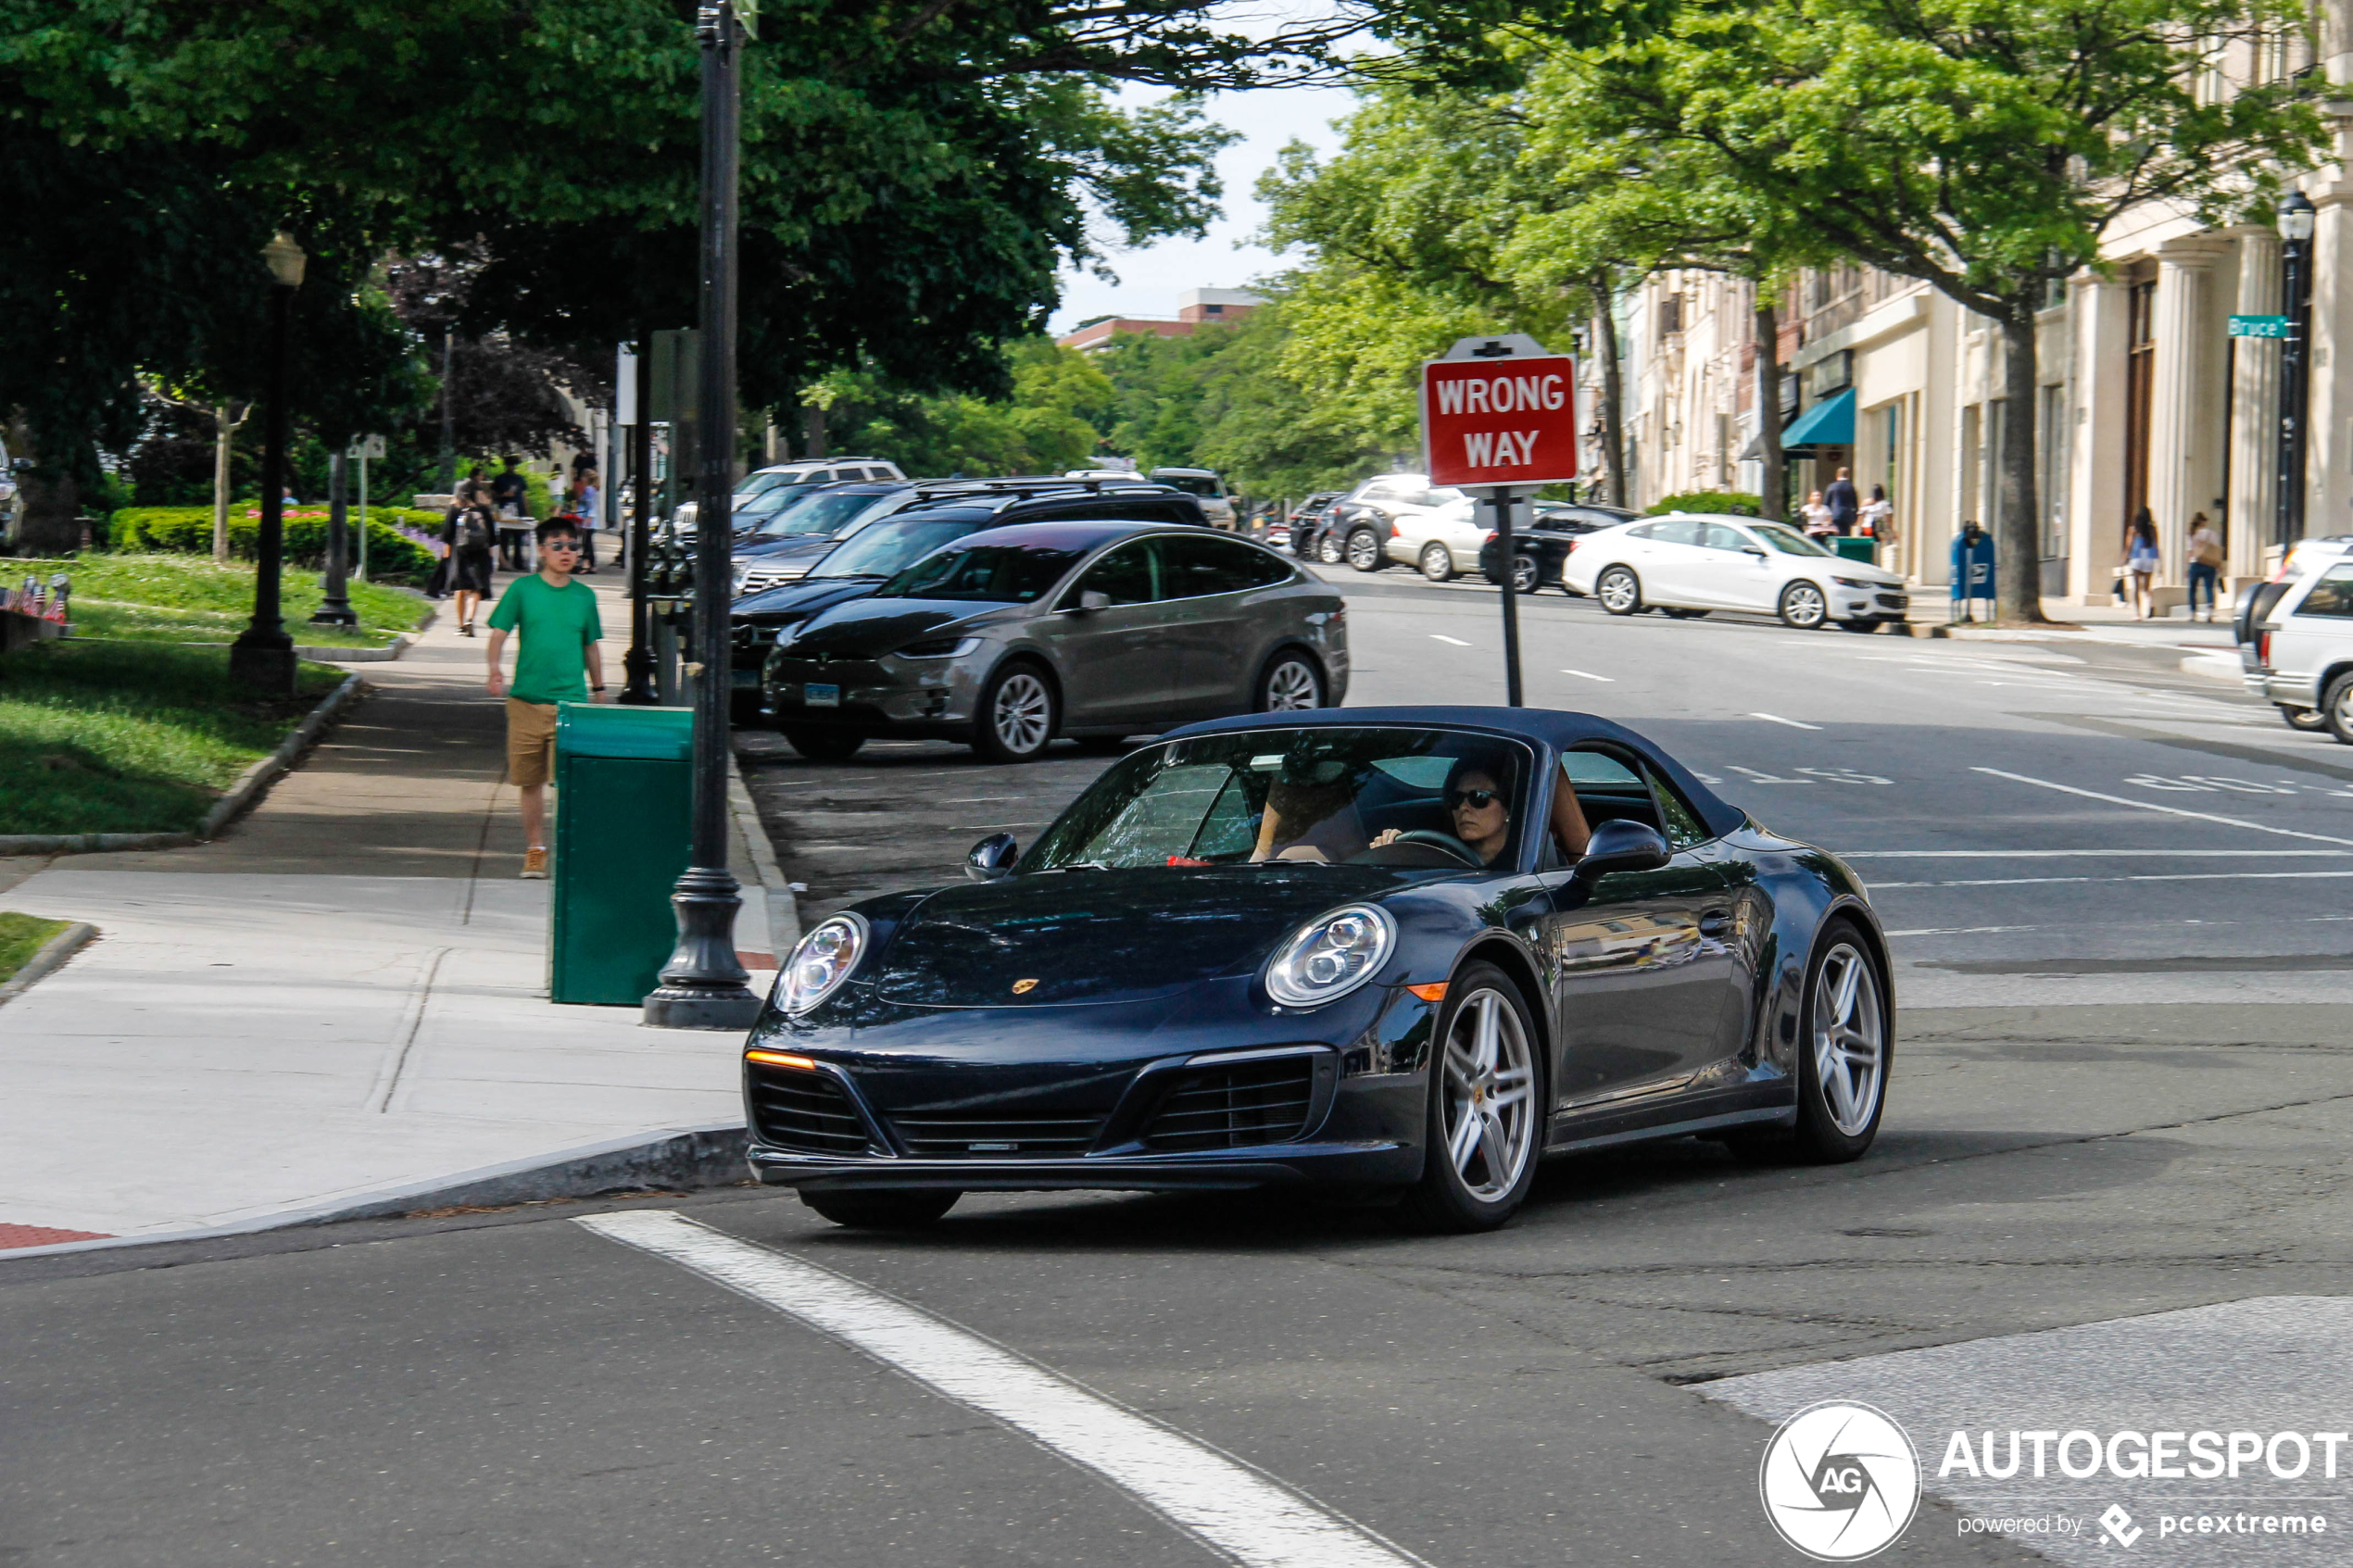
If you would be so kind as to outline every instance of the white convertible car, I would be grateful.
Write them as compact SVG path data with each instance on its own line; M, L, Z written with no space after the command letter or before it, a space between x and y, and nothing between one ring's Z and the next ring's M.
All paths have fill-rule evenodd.
M1740 516L1670 514L1594 531L1575 540L1561 571L1565 584L1597 600L1613 615L1632 615L1652 608L1678 617L1694 617L1719 609L1778 615L1789 626L1808 631L1832 621L1847 631L1865 633L1905 621L1908 601L1903 579L1885 569L1843 557L1788 525Z

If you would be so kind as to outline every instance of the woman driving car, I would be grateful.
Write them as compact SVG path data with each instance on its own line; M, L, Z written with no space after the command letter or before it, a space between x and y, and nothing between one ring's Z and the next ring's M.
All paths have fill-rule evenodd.
M1450 770L1441 798L1450 817L1453 835L1479 856L1480 864L1491 865L1506 847L1511 834L1508 797L1498 778L1509 771L1475 758L1464 758ZM1565 858L1573 860L1584 852L1591 832L1568 780L1564 776L1554 791L1550 824ZM1388 829L1371 841L1370 848L1380 848L1400 839L1401 830Z

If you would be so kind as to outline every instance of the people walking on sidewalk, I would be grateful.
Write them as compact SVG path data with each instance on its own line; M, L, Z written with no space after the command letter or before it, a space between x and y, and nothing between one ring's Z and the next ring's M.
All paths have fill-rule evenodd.
M2194 514L2191 529L2185 545L2187 556L2188 608L2191 621L2198 619L2199 592L2202 585L2206 602L2206 619L2209 623L2215 619L2220 569L2224 561L2224 550L2220 534L2202 511Z
M2152 612L2152 584L2161 558L2157 528L2150 509L2144 504L2128 527L2125 543L2124 581L2128 603L2133 606L2137 618L2147 618Z
M489 482L490 496L494 510L502 521L519 521L524 517L528 500L528 484L526 477L518 468L518 459L510 457L504 459L504 470ZM522 571L526 565L522 554L522 529L502 526L498 529L501 564L508 571Z
M1818 539L1831 535L1835 531L1831 510L1825 503L1823 492L1818 489L1809 492L1808 499L1800 509L1804 520L1804 530L1808 535Z
M595 700L606 691L599 647L601 626L595 591L573 579L583 543L576 521L552 517L536 527L540 570L511 582L489 618L487 690L506 698L509 779L518 787L526 847L522 877L543 880L547 874L545 790L552 770L558 703ZM510 684L502 666L503 646L510 631L520 636L513 679Z
M1823 499L1830 511L1833 532L1840 536L1851 535L1854 532L1859 508L1859 497L1847 468L1840 467L1833 480L1823 495Z
M1886 495L1884 485L1873 484L1870 499L1859 508L1858 524L1862 533L1874 538L1886 539L1892 536L1894 508Z
M483 486L462 487L445 521L443 539L449 548L447 587L455 596L460 635L473 636L473 621L481 602L494 592L496 523Z

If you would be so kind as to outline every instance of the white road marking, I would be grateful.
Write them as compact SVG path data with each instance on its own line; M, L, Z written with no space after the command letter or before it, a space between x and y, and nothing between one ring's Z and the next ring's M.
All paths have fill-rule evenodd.
M1560 672L1597 682L1615 684L1616 678L1573 669L1563 669Z
M2353 846L2353 839L2295 830L2114 796L1978 765L1972 771L2032 785L2141 809L2311 841Z
M1447 635L1432 633L1431 638L1459 647L1468 647L1474 645Z
M1423 1561L1203 1442L1132 1411L970 1332L806 1261L719 1233L672 1210L638 1210L584 1217L574 1222L608 1238L665 1259L825 1333L942 1395L1014 1427L1075 1465L1092 1471L1243 1568L1407 1568Z
M1820 731L1824 726L1804 722L1760 711L1752 711L1748 716L1798 729L1809 731Z
M2347 858L2353 851L2284 849L2001 849L1839 851L1839 859L2000 859L2138 858L2179 859L2185 858Z
M2353 871L2312 872L2189 873L2149 873L2113 877L2065 876L1911 882L1883 882L1868 884L1873 892L1886 889L2108 883L2134 883L2222 880L2353 879Z
M1780 777L1739 765L1730 765L1731 771L1748 775L1747 782L1757 784L1805 784L1815 782L1809 779Z

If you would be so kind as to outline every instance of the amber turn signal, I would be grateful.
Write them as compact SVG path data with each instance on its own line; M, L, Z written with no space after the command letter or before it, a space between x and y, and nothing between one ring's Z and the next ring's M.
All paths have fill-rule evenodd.
M1441 1001L1448 988L1447 982L1405 986L1408 992L1427 1002L1433 1004Z
M753 1048L745 1052L745 1060L752 1062L813 1070L817 1064L813 1060L803 1056Z

